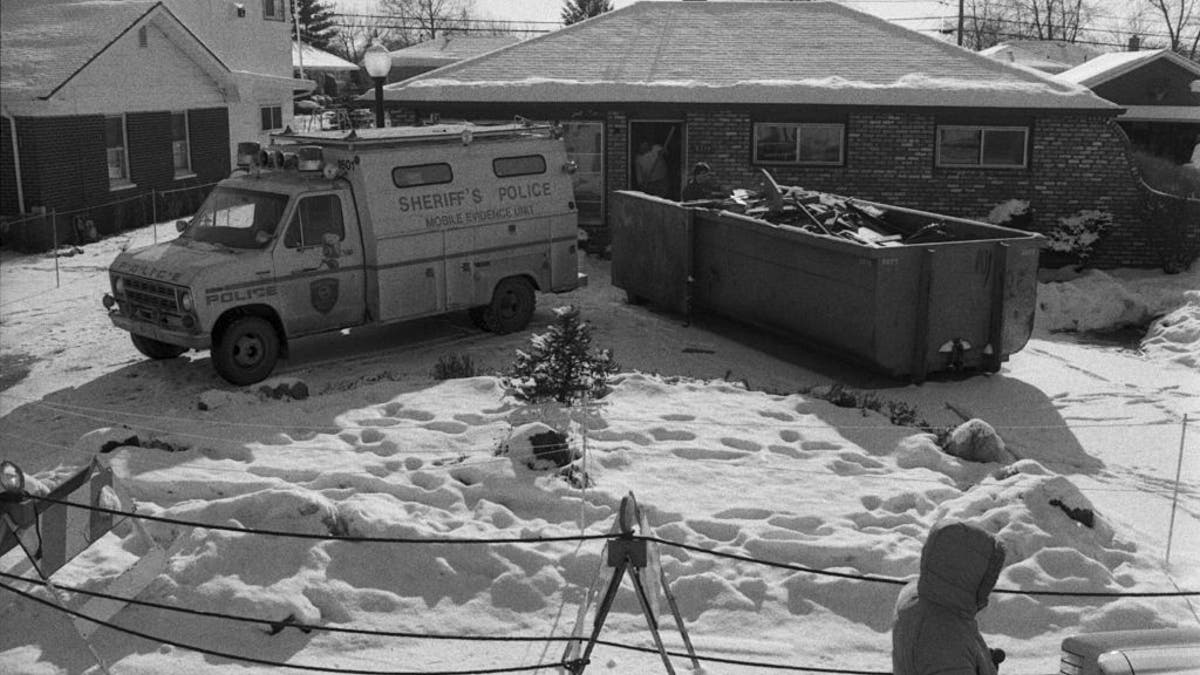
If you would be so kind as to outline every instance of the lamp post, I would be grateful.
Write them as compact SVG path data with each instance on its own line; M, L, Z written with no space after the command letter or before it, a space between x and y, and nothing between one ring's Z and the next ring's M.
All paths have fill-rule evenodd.
M376 36L370 45L365 51L363 57L363 64L369 76L373 79L375 94L375 106L376 128L384 128L383 85L385 80L390 71L392 65L390 54Z

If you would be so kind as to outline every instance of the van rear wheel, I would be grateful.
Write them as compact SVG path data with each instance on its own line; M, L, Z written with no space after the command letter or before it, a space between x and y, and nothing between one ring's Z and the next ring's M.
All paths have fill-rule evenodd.
M241 386L256 383L268 377L276 365L280 351L279 337L274 327L268 320L255 316L246 316L234 320L225 329L211 351L214 368L221 377L232 384Z
M509 277L500 281L494 290L491 303L483 310L481 318L487 330L499 334L505 334L520 330L527 326L532 317L536 302L533 285L526 279L519 277Z
M133 344L138 351L149 358L157 360L162 360L175 358L187 351L186 347L179 346L136 334L131 334L131 339Z

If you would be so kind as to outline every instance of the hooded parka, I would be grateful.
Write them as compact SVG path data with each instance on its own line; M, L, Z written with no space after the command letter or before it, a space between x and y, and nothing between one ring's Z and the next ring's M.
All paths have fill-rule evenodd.
M994 536L976 525L954 521L943 521L933 527L923 547L918 580L905 586L898 599L892 636L893 675L996 675L997 671L988 648L979 631L975 617L987 604L1005 560L1004 547Z

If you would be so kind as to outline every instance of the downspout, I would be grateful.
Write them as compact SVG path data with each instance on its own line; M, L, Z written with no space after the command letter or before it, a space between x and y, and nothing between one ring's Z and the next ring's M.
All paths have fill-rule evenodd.
M293 1L291 7L295 29L296 44L299 75L299 79L306 79L304 71L303 56L303 44L301 40L301 33L297 3Z
M10 126L10 133L14 164L19 213L23 215L26 211L23 190L23 185L15 117L9 111L6 106L0 109L0 115L9 120Z

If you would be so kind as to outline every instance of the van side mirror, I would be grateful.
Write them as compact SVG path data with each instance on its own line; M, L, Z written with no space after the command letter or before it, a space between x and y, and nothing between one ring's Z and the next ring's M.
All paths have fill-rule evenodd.
M268 232L261 230L257 230L255 234L255 241L258 246L263 247L272 239L272 235Z
M177 232L181 233L187 228L188 224L187 220L180 219L176 221L175 225Z

